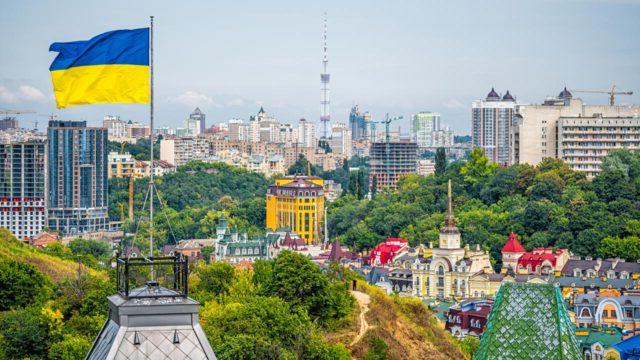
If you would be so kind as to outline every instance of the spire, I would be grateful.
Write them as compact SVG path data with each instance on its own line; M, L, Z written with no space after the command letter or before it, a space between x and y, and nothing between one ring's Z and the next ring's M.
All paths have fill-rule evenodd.
M441 231L443 233L460 233L456 225L455 216L454 218L452 207L452 184L449 178L448 185L448 204L447 213L445 217L445 225Z
M452 216L452 186L451 179L449 179L448 182L448 210L447 214L448 216Z

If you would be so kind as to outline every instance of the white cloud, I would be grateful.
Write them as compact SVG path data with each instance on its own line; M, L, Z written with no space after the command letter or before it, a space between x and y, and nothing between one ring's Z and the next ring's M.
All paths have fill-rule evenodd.
M244 101L242 98L235 98L227 102L227 106L240 106L244 105L245 102Z
M205 106L205 105L210 106L217 106L217 105L212 98L204 94L193 91L186 91L186 92L169 100L173 102L179 103L188 106L192 107Z
M450 99L442 103L442 106L449 109L462 108L466 107L465 106L463 103L456 99Z
M47 100L47 98L42 91L34 87L27 85L20 85L17 90L13 91L5 86L0 85L0 102L9 103L16 104L14 103L31 102L43 102Z
M36 88L31 86L25 85L21 85L18 89L19 95L21 98L27 101L42 101L46 100L46 96L43 93L43 92Z

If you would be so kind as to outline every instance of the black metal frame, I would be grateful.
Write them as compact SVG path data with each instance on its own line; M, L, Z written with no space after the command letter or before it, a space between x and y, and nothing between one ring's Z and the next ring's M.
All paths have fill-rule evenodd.
M176 254L175 256L165 257L153 257L117 258L116 279L117 291L124 299L139 298L186 298L188 295L188 259L181 254ZM168 292L156 293L149 292L131 293L130 284L130 279L132 279L132 272L135 268L146 267L153 269L158 266L172 266L173 272L173 279L171 288L167 288ZM146 285L149 287L158 286L158 283L149 281Z

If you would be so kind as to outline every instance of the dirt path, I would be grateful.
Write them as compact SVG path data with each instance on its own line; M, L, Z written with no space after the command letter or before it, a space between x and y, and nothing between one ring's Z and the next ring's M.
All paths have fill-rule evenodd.
M368 294L358 291L351 291L351 293L356 299L359 305L360 309L360 313L359 317L360 321L360 328L357 335L351 343L350 346L352 346L359 342L369 328L366 318L365 314L369 311L370 296Z

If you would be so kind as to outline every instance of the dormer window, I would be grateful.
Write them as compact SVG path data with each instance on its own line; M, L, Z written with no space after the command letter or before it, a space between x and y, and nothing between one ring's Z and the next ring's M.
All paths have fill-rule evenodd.
M625 271L622 271L620 274L620 279L629 279L629 273Z
M581 277L582 275L582 270L577 268L573 270L573 276L576 277Z

